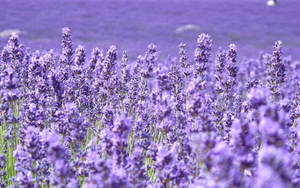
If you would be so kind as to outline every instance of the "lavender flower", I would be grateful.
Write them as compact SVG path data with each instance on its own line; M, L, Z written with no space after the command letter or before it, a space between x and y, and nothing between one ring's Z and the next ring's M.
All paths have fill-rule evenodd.
M6 170L4 169L6 165L7 160L6 159L5 155L1 154L3 155L0 155L0 162L1 160L0 165L0 185L1 187L5 187L6 183L5 179L4 178L6 174Z
M209 62L211 53L212 42L211 37L207 34L200 34L198 37L197 42L197 46L195 50L194 56L196 73L195 77L200 77L204 76L205 71L207 71L208 67L207 63Z
M43 145L44 149L45 147L47 160L48 160L52 169L50 173L50 185L58 187L79 187L79 183L75 176L74 175L75 173L69 161L70 159L70 154L68 150L61 142L61 138L59 135L48 130L45 130L41 133Z
M73 53L72 42L70 31L70 29L66 27L65 26L62 30L62 41L61 45L62 49L62 54L60 58L62 63L64 64L71 65L73 61L72 58Z
M23 141L23 145L18 145L13 155L16 157L16 162L15 167L17 171L17 176L16 174L15 182L18 186L23 187L37 187L43 185L47 185L49 180L48 179L48 175L49 165L45 159L45 151L42 146L41 137L39 133L40 129L32 126L27 126L29 127L25 127L25 136Z
M273 55L272 56L267 64L269 69L268 70L268 85L271 91L275 101L277 101L280 95L280 85L284 82L285 76L285 65L283 64L282 55L282 42L280 41L276 41L274 47Z

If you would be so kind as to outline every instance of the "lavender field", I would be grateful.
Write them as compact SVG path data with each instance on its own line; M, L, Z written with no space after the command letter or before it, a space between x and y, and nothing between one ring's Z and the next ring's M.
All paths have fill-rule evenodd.
M110 1L48 0L40 1L2 0L0 6L0 187L21 188L185 188L300 188L300 85L299 36L300 32L298 14L300 2L280 0L277 5L267 6L265 1L180 0Z

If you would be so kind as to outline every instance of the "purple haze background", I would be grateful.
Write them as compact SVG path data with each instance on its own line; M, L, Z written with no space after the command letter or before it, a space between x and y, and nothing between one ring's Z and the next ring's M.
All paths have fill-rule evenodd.
M58 52L60 48L60 34L61 28L66 26L71 28L74 43L84 45L90 52L93 47L107 48L112 44L116 44L119 50L127 49L130 59L134 59L145 51L147 45L151 42L156 43L160 52L160 57L173 56L177 53L177 47L180 42L186 42L188 51L192 51L195 46L197 35L204 32L210 34L214 41L214 50L221 46L226 46L232 42L238 45L239 56L257 57L259 51L271 52L274 41L281 39L284 43L285 54L290 54L295 59L299 59L300 33L300 22L299 15L300 1L294 0L280 0L278 6L272 7L265 6L266 1L262 0L168 0L159 1L155 0L140 0L136 1L114 0L105 1L87 0L37 0L33 1L15 0L2 0L0 7L0 32L7 29L18 29L26 33L21 36L21 40L25 45L35 49L41 49L48 50L52 48ZM175 33L176 28L186 24L194 24L200 27L200 31L188 31L181 33ZM6 43L9 38L0 38L0 50Z

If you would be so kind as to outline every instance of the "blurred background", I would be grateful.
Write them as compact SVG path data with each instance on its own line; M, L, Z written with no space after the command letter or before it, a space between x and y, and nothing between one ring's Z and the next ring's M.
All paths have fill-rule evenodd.
M140 54L144 53L148 43L153 42L158 46L161 58L176 55L178 50L177 46L181 42L187 43L187 48L192 52L196 43L197 35L203 32L210 34L214 42L214 51L220 46L226 47L230 43L237 44L240 58L246 56L257 57L260 51L271 52L275 40L282 40L284 45L284 51L286 55L292 55L293 59L300 59L300 0L280 0L276 6L268 6L264 0L133 0L27 0L0 0L0 49L6 44L10 32L20 32L21 40L29 48L47 50L52 49L60 51L60 35L62 27L70 27L75 47L79 44L84 45L90 53L93 47L100 47L106 49L113 44L117 46L120 54L125 48L129 53L129 58L134 59Z

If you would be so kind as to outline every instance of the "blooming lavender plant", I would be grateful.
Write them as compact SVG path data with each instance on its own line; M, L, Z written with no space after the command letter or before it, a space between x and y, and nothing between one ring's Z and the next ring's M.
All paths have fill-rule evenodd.
M62 33L61 52L30 51L21 44L17 35L13 35L3 49L0 58L0 187L125 187L254 187L299 187L300 178L299 159L300 154L299 109L299 62L282 56L282 42L276 41L272 55L261 53L257 59L238 59L237 46L231 43L227 49L221 48L215 56L212 52L212 39L207 33L198 36L193 62L188 62L190 58L183 42L179 46L179 53L177 58L170 57L163 60L158 57L158 47L153 44L148 45L147 51L133 62L127 52L123 52L121 60L117 58L118 50L112 45L107 51L95 47L89 57L85 48L80 45L74 50L70 29L63 28ZM213 64L211 57L216 57Z
M20 187L36 187L44 185L48 185L49 181L48 177L49 175L49 165L45 158L45 151L42 147L41 139L40 134L40 129L36 127L27 125L29 126L25 127L25 136L23 141L21 143L23 144L18 145L16 149L14 154L16 158L16 162L15 166L17 173L15 179L15 184Z
M269 61L268 64L269 69L268 70L268 74L269 76L268 81L268 85L271 91L275 101L276 101L279 99L280 93L280 85L284 82L285 76L285 66L283 63L283 59L282 45L282 41L276 41L274 46L274 50L272 56Z
M79 187L79 183L75 176L75 173L70 162L69 163L70 157L70 153L68 149L68 148L63 145L62 145L60 136L56 133L53 132L49 130L45 130L41 133L42 137L42 144L46 152L46 157L49 162L52 169L52 170L49 177L50 183L50 185L58 187Z

